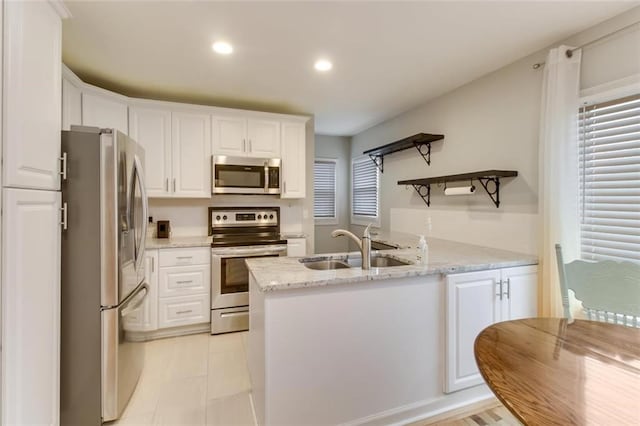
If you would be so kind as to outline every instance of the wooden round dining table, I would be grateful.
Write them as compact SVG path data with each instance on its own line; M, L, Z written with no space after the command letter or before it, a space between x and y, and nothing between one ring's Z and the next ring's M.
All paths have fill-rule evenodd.
M486 382L497 397L520 421L526 425L640 425L640 329L619 325L593 321L579 320L569 323L566 319L550 318L534 318L496 323L483 330L476 339L474 347L475 357L480 371Z

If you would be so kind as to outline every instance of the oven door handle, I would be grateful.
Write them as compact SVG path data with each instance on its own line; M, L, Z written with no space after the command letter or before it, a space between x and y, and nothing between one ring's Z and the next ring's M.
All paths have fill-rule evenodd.
M239 257L250 255L268 255L277 254L287 251L286 245L281 247L258 248L252 249L245 249L231 250L218 253L214 252L213 254L222 258Z

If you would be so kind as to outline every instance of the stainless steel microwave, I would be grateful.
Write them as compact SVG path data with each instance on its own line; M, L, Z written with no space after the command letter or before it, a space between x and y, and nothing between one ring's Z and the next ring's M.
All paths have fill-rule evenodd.
M240 157L226 156L212 156L212 194L280 194L281 166L281 159Z

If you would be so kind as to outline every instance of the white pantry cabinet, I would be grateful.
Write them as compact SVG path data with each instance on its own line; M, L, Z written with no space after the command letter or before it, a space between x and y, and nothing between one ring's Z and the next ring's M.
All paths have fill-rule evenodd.
M60 220L61 192L4 188L3 194L2 232L3 236L2 301L2 415L1 424L12 425L40 424L57 425L59 421L60 315L60 257L61 251Z
M70 130L71 125L82 125L82 93L81 89L68 79L63 77L62 82L62 130Z
M173 197L198 198L211 198L211 123L209 114L173 111L172 116L172 183L171 188Z
M165 109L139 106L130 106L129 111L129 118L130 136L145 149L145 158L144 163L146 189L148 197L166 197L171 196L172 168L171 123L171 111Z
M304 198L306 193L306 124L297 122L282 122L282 179L281 198Z
M128 110L126 98L104 91L95 91L83 90L82 95L82 124L86 126L94 126L102 128L114 128L128 135Z
M445 393L456 391L483 383L483 380L476 364L474 352L474 343L477 336L483 329L496 322L537 316L537 265L447 275L446 280L446 354Z
M128 316L129 319L126 324L126 331L152 331L158 329L158 269L159 265L158 250L145 250L145 281L149 289L144 303L139 311Z
M267 158L280 158L280 121L268 119L249 118L237 116L212 115L212 149L213 155L222 155Z
M3 105L2 118L3 158L3 186L51 190L59 190L61 109L61 18L49 2L4 1L4 23L2 79Z

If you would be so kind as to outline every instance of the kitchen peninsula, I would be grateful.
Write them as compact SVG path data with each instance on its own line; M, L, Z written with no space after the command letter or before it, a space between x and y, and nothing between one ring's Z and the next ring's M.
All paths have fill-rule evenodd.
M365 270L355 267L327 270L311 270L297 258L285 257L247 260L250 276L250 304L249 365L252 383L252 396L259 425L312 424L401 424L431 416L492 397L479 374L473 356L473 339L483 328L497 321L537 315L537 258L528 255L443 240L429 239L429 256L426 263L417 264L417 249L404 248L373 253L411 264ZM358 261L359 253L322 256L322 260ZM393 241L380 235L377 240Z

